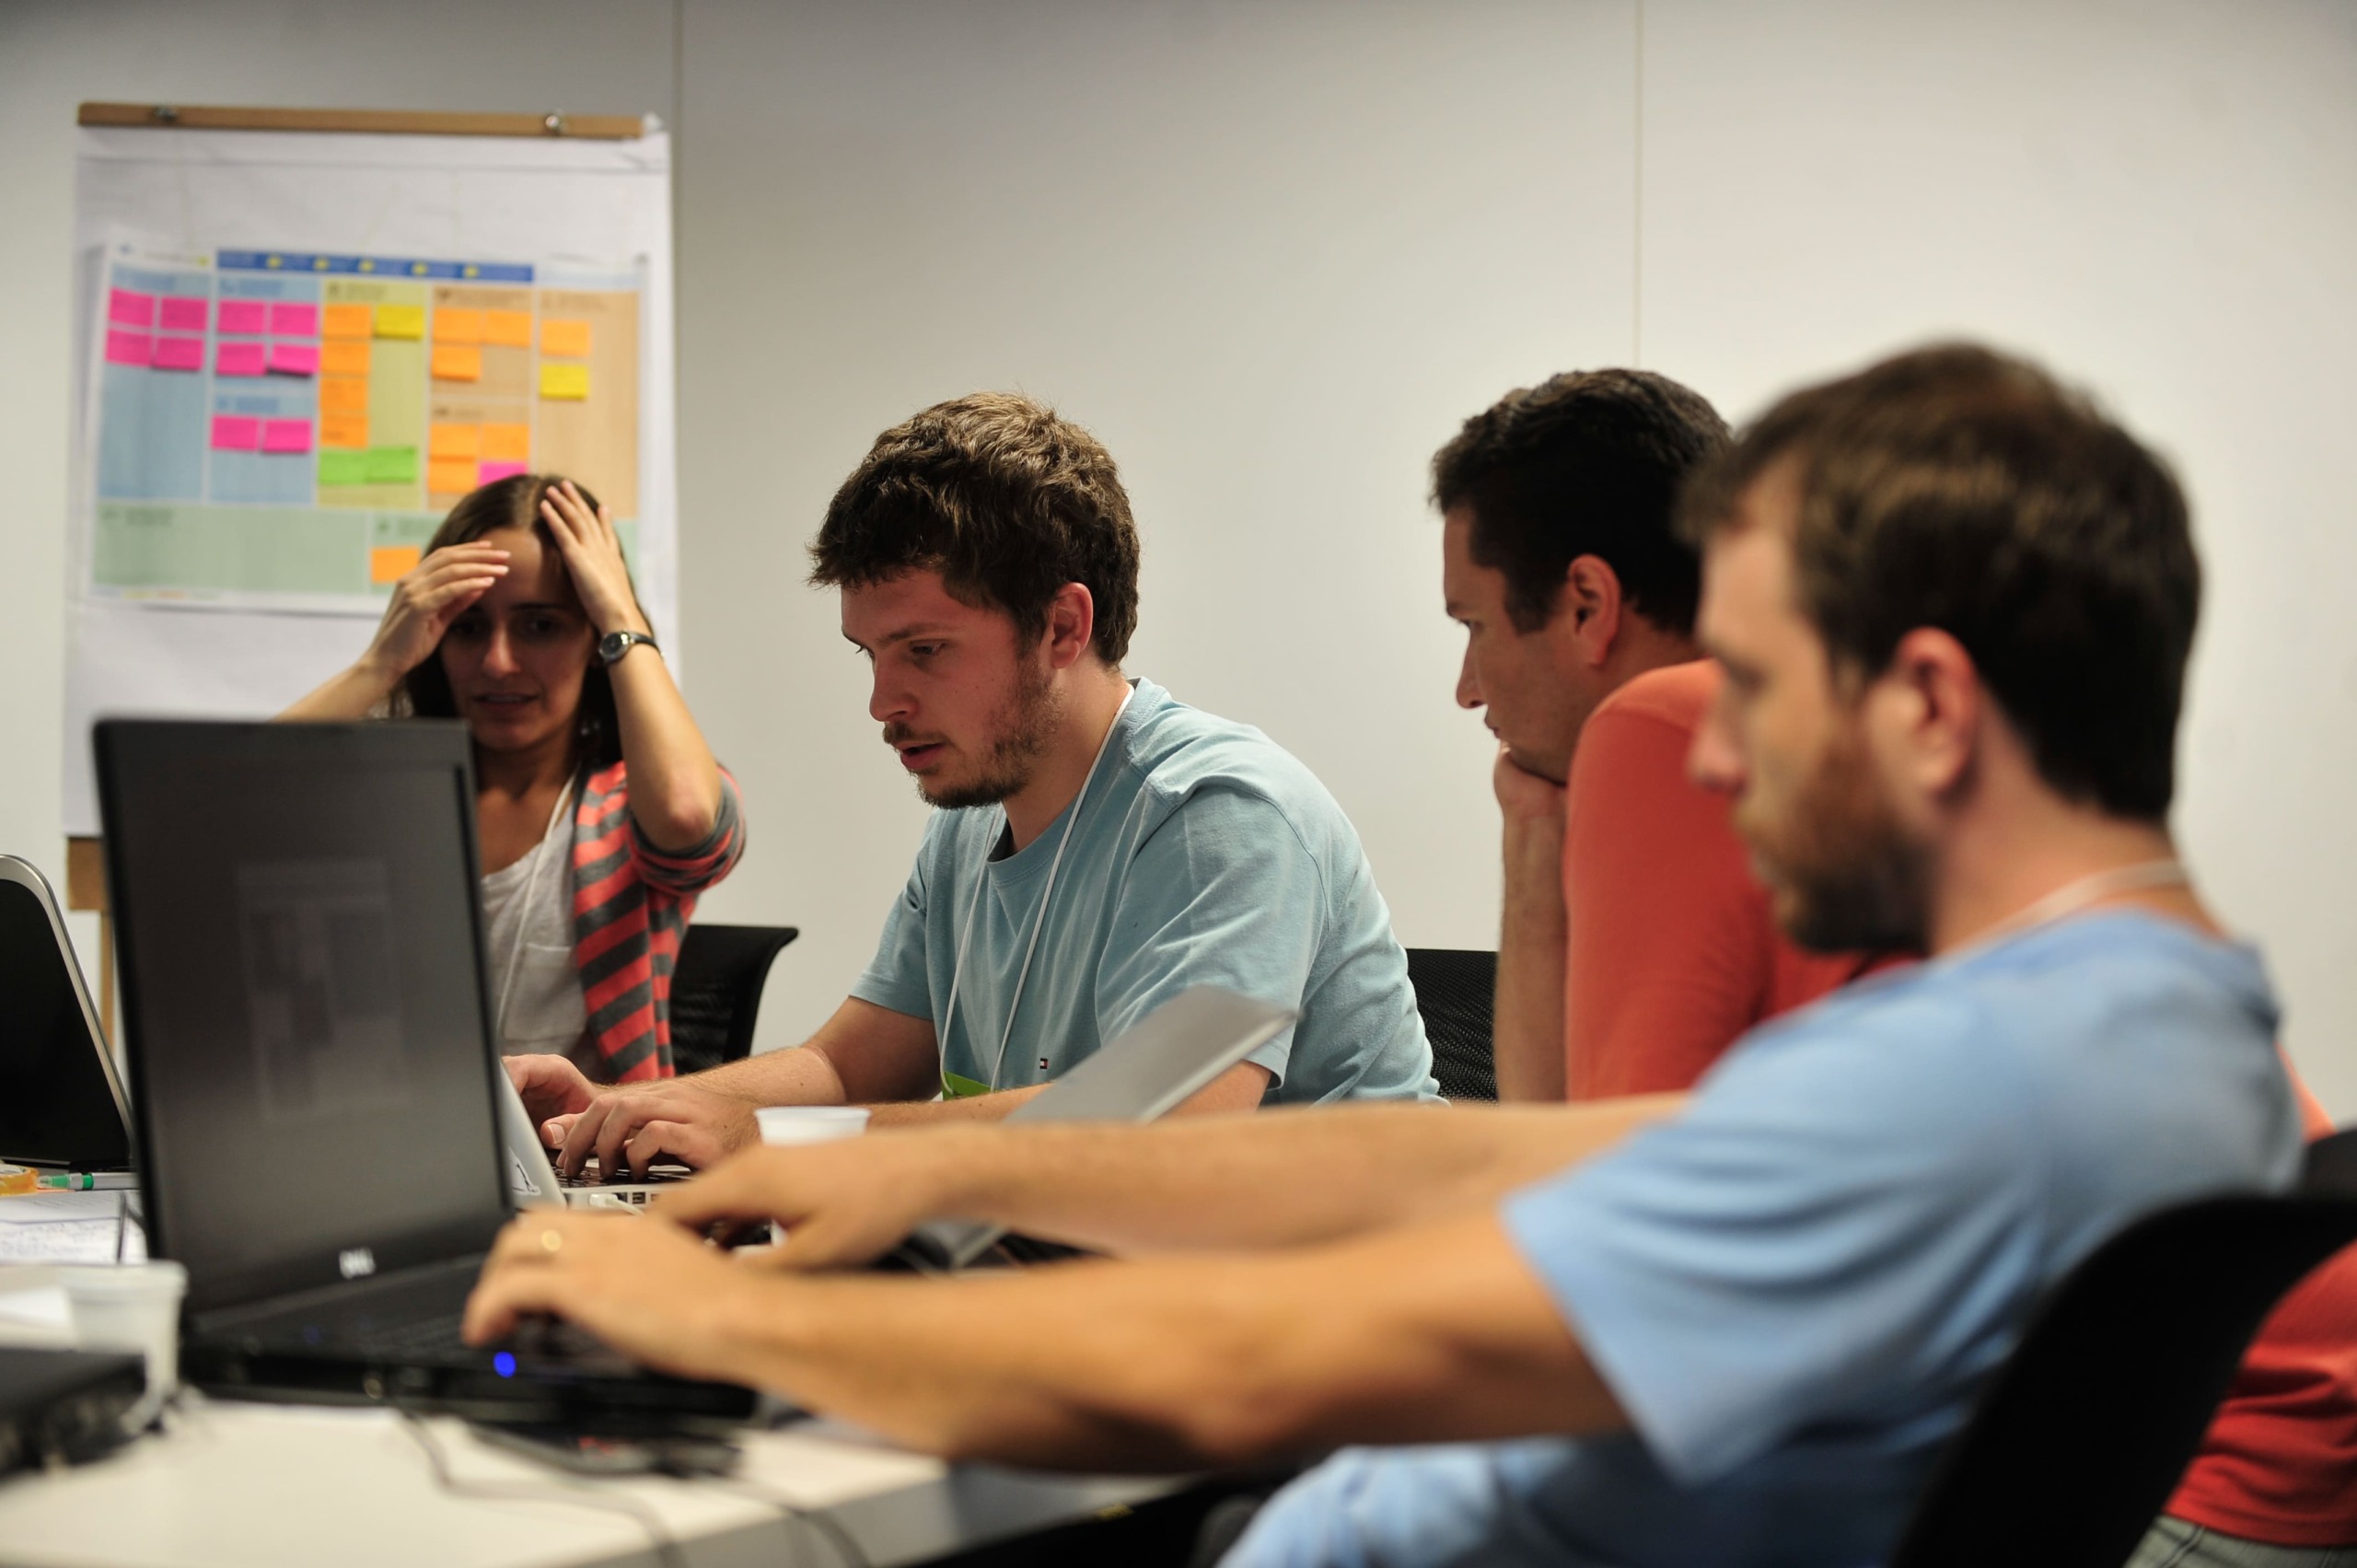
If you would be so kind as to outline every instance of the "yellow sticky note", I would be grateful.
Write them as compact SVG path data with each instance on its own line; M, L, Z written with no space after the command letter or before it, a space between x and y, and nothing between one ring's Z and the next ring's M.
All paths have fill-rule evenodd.
M368 384L366 380L331 377L319 382L319 402L322 412L340 412L366 414L368 405Z
M587 320L550 319L541 322L541 351L544 354L586 358L591 352L590 324Z
M473 459L451 459L433 458L428 462L427 489L430 494L460 494L477 488L477 464Z
M330 340L367 340L373 333L370 307L363 304L330 304L325 306L323 313L323 336Z
M589 396L589 373L587 365L574 363L543 363L540 373L540 395L543 400L585 401Z
M324 448L349 449L365 448L368 444L368 421L366 412L331 412L322 410L319 445Z
M395 583L419 564L421 558L420 546L373 547L369 552L369 581L376 586Z
M371 343L365 337L356 341L330 340L322 343L320 371L326 376L365 377L370 372Z
M486 461L529 461L529 427L523 424L486 424L481 427L482 438L481 457Z
M380 304L374 308L374 336L386 339L423 342L425 332L425 308L420 305Z
M434 459L474 459L482 454L482 427L469 424L435 423L431 425L429 433L429 457Z
M524 311L488 310L483 313L483 342L491 345L529 348L531 340L531 315Z
M473 345L436 344L432 351L431 372L434 378L441 380L479 381L482 376L482 348Z
M481 344L485 341L484 312L479 309L444 308L435 310L433 324L433 341L437 343Z

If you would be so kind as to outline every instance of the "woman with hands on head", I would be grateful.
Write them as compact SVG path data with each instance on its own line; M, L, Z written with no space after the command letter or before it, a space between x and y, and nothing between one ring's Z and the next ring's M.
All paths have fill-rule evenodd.
M529 1109L540 1118L582 1108L592 1084L671 1076L667 957L676 952L699 894L724 877L742 854L745 832L735 785L716 763L668 671L640 607L610 514L583 486L555 476L519 475L480 487L454 506L415 568L397 584L377 633L359 660L280 715L286 720L350 720L380 714L461 718L473 742L488 968L500 1046Z

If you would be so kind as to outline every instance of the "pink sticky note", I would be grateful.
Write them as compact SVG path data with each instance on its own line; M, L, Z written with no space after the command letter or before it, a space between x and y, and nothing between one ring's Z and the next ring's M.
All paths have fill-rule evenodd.
M237 334L260 334L265 331L267 313L265 305L259 301L224 299L219 305L217 324L219 332Z
M260 343L222 343L216 348L215 373L224 377L258 377L264 374L267 366L265 345Z
M195 336L158 335L154 341L153 366L158 369L180 371L199 371L203 366L203 338Z
M278 303L271 306L269 314L270 332L274 335L303 337L318 337L319 329L318 306L306 303Z
M270 419L263 422L261 443L261 450L266 453L306 453L311 449L313 426L310 419Z
M203 332L205 326L207 301L200 297L170 296L161 299L161 326L169 331Z
M305 343L276 342L269 345L268 370L278 374L308 377L317 375L320 351L318 343Z
M262 422L253 417L224 415L215 415L212 421L211 445L215 449L250 451L255 449L261 441Z
M108 319L112 323L133 327L152 327L156 315L156 296L148 293L115 287L110 293Z
M517 461L485 461L479 464L478 484L487 484L528 472L528 464Z
M148 332L110 329L107 335L106 358L109 364L145 366L151 365L153 354L153 340Z

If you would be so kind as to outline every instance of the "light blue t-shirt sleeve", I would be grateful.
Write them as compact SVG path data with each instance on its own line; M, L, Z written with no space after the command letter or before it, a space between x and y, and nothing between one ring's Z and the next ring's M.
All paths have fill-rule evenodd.
M1123 883L1097 975L1096 1003L1102 1039L1111 1040L1185 989L1209 984L1292 1009L1302 1005L1324 927L1322 872L1280 808L1256 793L1214 785L1196 789L1140 844ZM1295 1035L1290 1028L1246 1057L1283 1082Z
M1809 1015L1754 1037L1707 1079L1684 1114L1605 1156L1509 1198L1503 1212L1510 1234L1663 1469L1688 1486L1713 1481L1811 1426L1906 1418L1884 1403L1891 1391L1945 1387L2004 1353L2003 1323L2041 1275L2039 1140L2028 1094L2002 1059L1977 1049L1968 1003L1931 996L1862 1012L1798 1050L1785 1033L1812 1028Z
M851 989L851 995L898 1013L938 1022L935 1017L927 966L927 863L935 831L929 828L925 843L918 854L907 884L888 911L874 958Z

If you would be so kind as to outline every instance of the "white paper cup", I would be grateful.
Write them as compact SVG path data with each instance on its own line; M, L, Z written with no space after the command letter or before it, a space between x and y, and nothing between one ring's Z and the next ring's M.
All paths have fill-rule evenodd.
M755 1113L763 1144L774 1145L803 1144L827 1142L860 1135L867 1127L870 1112L867 1107L845 1106L784 1106L758 1108Z
M177 1385L178 1314L187 1281L184 1269L178 1262L160 1260L136 1264L61 1268L57 1274L71 1301L76 1342L85 1350L138 1353L145 1358L147 1394L124 1420L128 1430L139 1431L150 1423Z

